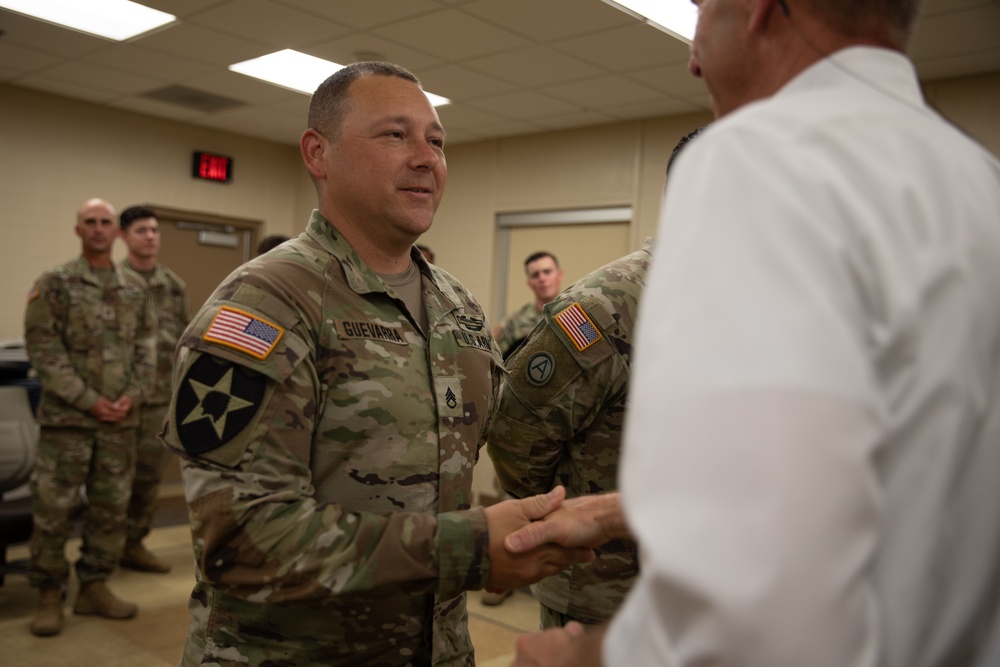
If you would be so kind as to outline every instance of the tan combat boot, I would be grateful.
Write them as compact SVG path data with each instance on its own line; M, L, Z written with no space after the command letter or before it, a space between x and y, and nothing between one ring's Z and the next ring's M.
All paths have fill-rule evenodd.
M60 633L63 626L62 591L60 587L40 588L36 614L30 626L31 633L38 636L52 636Z
M128 619L134 617L138 610L137 605L122 600L116 596L107 588L105 580L101 579L82 585L73 609L74 614L83 615L98 615L111 619Z
M157 573L166 573L170 571L170 565L163 561L157 556L146 548L140 543L128 545L120 561L120 566L126 568L139 571Z

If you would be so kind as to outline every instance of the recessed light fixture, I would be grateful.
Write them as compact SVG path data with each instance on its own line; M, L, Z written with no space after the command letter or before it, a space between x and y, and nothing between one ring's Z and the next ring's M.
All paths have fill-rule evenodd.
M0 0L0 6L9 10L64 27L118 41L122 41L176 21L176 16L127 0Z
M231 65L229 70L300 92L311 95L322 82L332 74L345 66L290 49L286 49ZM449 99L424 91L433 106L439 106L451 103Z
M607 4L636 17L652 26L661 30L687 43L691 42L694 36L697 20L697 7L689 0L602 0Z

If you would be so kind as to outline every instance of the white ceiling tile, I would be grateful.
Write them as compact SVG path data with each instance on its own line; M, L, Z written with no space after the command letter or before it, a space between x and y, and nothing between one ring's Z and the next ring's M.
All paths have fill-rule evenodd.
M441 5L431 0L374 0L343 2L332 2L328 0L283 0L283 3L317 15L326 17L340 23L364 30L428 13L442 9Z
M463 66L455 65L448 65L424 70L415 71L426 90L445 96L455 102L462 102L474 99L515 91L517 86L471 71Z
M633 25L610 30L590 36L570 39L555 43L552 47L612 72L621 72L689 61L689 49L687 44L649 25L635 21Z
M527 48L487 57L467 61L465 65L470 68L500 78L506 78L524 87L531 88L587 78L593 78L604 73L601 69L572 57L542 46L532 46Z
M237 0L200 13L190 19L190 23L222 33L253 39L278 49L290 48L295 49L305 45L353 33L350 28L302 11L266 0Z
M704 92L706 88L703 80L692 75L689 70L687 62L680 63L629 72L623 77L638 82L667 94L680 95Z
M598 0L143 0L144 4L179 16L180 23L125 43L117 43L0 10L0 80L54 94L149 114L295 145L305 123L309 97L226 70L230 64L289 46L344 64L373 53L415 71L429 91L452 98L454 104L438 109L449 132L449 144L606 122L607 118L628 119L708 109L708 96L703 83L687 74L688 46ZM1000 71L1000 0L927 0L914 45L914 60L922 81ZM184 86L244 101L249 106L228 125L226 115L206 114L143 99L133 94L166 85Z
M165 81L178 81L196 76L205 75L215 71L214 66L170 54L154 51L127 43L122 43L83 58L83 62L134 73Z
M184 23L180 23L163 30L138 39L134 43L145 48L172 54L221 67L269 53L272 49L268 45L245 38L238 38L201 27Z
M563 114L570 114L580 110L578 106L557 100L529 91L522 91L488 98L476 100L468 103L469 107L490 113L494 113L512 120L529 121L533 118Z
M380 59L397 64L413 71L425 67L438 65L443 62L438 58L383 39L367 33L358 33L336 39L314 44L302 49L306 53L345 65L359 61L359 55L365 59Z
M79 100L108 104L122 96L121 95L104 90L63 80L50 78L44 75L30 75L25 77L21 77L16 81L17 85Z
M375 34L389 40L452 62L461 61L498 52L528 46L530 42L512 33L455 10L443 10L432 14L391 24L374 30Z
M501 3L494 0L478 0L462 6L462 10L468 12L513 32L543 43L580 35L596 33L613 27L630 25L636 22L634 18L603 2L592 0L582 2L578 0L507 0Z
M134 74L97 66L81 61L70 61L45 69L44 76L49 79L65 81L80 86L87 86L105 92L120 95L129 95L157 87L161 83L155 79Z
M21 75L39 71L62 62L61 58L32 49L26 48L0 40L0 66L14 75Z
M916 30L910 50L911 57L915 60L921 60L961 54L969 54L1000 49L1000 5L984 5L972 9L928 16Z
M662 97L661 93L643 85L617 77L607 76L596 79L545 87L542 92L557 98L591 109L621 104L630 104L653 101Z

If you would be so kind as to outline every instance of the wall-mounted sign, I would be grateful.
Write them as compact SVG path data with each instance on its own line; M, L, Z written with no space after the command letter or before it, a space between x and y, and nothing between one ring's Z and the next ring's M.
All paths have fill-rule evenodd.
M230 157L202 152L193 152L193 158L192 175L196 178L226 183L232 182L233 170L233 159Z

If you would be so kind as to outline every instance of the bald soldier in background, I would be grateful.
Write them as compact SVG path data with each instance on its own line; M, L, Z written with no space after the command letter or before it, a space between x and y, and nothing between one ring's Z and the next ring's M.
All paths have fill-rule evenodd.
M593 556L589 550L546 547L512 559L501 546L505 535L556 508L561 494L471 509L471 474L493 417L503 366L481 307L456 279L425 260L413 244L430 226L447 182L443 127L414 75L396 65L369 62L350 65L328 78L314 94L300 151L317 190L318 205L304 233L236 270L209 299L181 339L165 441L185 459L182 472L192 520L198 581L189 604L192 619L182 665L468 666L475 663L467 626L465 590L523 585Z
M62 598L70 575L65 549L82 485L87 493L80 558L75 568L82 587L72 610L77 614L94 614L117 619L132 618L137 612L136 605L118 599L104 583L118 564L125 542L126 513L135 467L138 408L151 383L155 367L155 313L143 282L112 263L111 254L118 227L115 210L107 201L92 198L83 203L77 213L76 233L81 240L82 256L43 274L31 290L25 316L26 349L43 390L36 415L42 431L31 485L34 528L30 542L32 584L40 589L38 608L29 630L40 637L58 634L63 628Z

